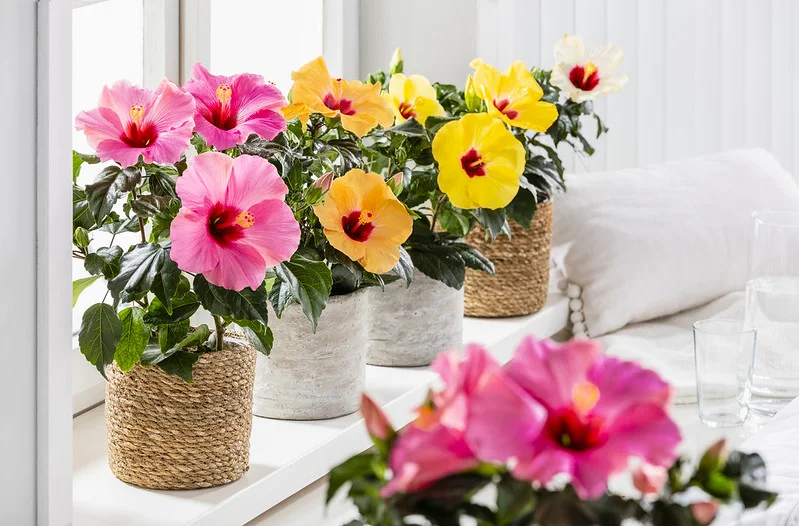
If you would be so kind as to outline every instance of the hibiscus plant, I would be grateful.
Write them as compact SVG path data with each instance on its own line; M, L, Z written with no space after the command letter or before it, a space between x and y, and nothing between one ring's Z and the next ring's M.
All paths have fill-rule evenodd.
M468 345L463 361L455 353L441 355L432 365L442 378L442 388L429 394L413 422L402 431L396 431L380 408L364 394L362 405L364 420L375 447L342 463L330 472L327 501L344 488L361 515L346 526L395 526L410 525L457 526L463 516L473 519L478 526L588 525L617 526L633 523L660 526L698 526L712 523L721 505L731 504L748 509L773 503L777 495L766 489L766 467L759 454L726 451L723 440L710 447L695 466L676 456L681 433L666 411L673 389L655 373L632 363L603 355L597 342L583 339L560 344L526 337L509 363L502 368L482 346ZM631 490L622 495L607 491L610 476L623 476L631 464Z
M82 291L100 279L107 285L104 298L84 311L79 336L80 351L103 374L112 362L125 372L138 363L157 366L190 382L192 366L204 352L223 351L225 329L235 323L259 351L268 353L273 341L268 325L266 270L290 258L299 245L300 228L284 198L289 191L272 163L257 156L241 155L234 148L252 135L270 140L287 128L279 109L287 103L278 89L257 75L213 76L198 64L183 89L166 80L156 90L142 89L123 80L103 89L97 108L79 113L75 123L97 155L73 154L73 256L83 262L88 275L73 284L73 305ZM80 174L83 163L106 163L91 184L81 184ZM189 321L201 308L209 314L214 326Z
M574 149L581 156L591 156L595 151L582 131L586 118L596 119L597 138L608 130L593 111L592 99L623 87L627 77L615 71L621 59L621 51L612 45L586 51L579 37L566 37L554 48L557 62L551 73L534 67L531 71L521 62L514 62L504 73L476 58L471 65L474 69L463 91L452 85L429 81L421 75L405 75L403 59L397 49L387 72L370 73L366 81L385 85L384 97L394 109L395 126L373 131L362 145L369 168L387 175L401 174L404 188L399 198L415 213L414 232L405 245L417 269L449 286L461 288L466 266L492 273L492 264L460 240L478 225L493 239L501 233L510 234L508 219L528 229L538 204L564 188L564 167L557 150L563 144Z

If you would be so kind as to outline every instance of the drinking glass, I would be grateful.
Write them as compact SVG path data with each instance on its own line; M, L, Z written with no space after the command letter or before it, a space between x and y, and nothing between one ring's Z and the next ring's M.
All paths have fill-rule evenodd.
M740 425L747 419L749 412L750 391L757 334L756 329L740 321L732 320L704 320L693 323L693 331L698 407L700 419L708 427L730 427Z
M752 409L762 414L773 415L799 394L799 211L762 211L753 213L753 227L749 259L749 274L746 289L746 322L758 329L758 347L755 362L752 386Z

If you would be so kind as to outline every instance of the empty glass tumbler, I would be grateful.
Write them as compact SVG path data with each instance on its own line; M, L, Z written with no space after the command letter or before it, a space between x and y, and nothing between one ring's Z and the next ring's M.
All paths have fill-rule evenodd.
M773 414L799 395L799 211L762 211L753 213L753 225L749 261L749 275L746 287L746 322L758 330L758 341L752 386L752 409L762 414Z
M757 334L756 330L740 321L732 320L705 320L694 323L693 328L696 373L698 408L701 421L711 427L730 427L744 424L749 414L750 390Z

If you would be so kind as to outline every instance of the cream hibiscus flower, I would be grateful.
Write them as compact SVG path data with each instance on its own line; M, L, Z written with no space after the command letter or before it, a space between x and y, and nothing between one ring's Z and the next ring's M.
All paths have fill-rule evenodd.
M582 37L565 35L561 41L557 43L554 49L554 54L556 63L552 70L550 82L562 91L568 94L574 102L581 102L595 99L604 94L618 91L627 83L628 79L626 75L616 71L623 57L623 50L611 44L595 48L585 49Z

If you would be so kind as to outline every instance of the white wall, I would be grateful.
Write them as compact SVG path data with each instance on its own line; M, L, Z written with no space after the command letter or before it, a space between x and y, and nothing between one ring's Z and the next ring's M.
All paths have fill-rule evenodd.
M582 35L588 44L615 43L625 49L624 68L631 80L623 91L600 100L595 107L612 131L599 141L596 155L585 166L566 155L567 165L577 171L634 166L732 148L762 146L774 153L785 168L799 178L799 67L799 0L417 0L411 1L365 0L361 1L361 75L385 65L395 45L403 46L407 70L460 85L469 72L468 63L475 55L503 67L515 59L551 68L553 44L566 33Z
M361 78L378 69L386 70L394 49L401 46L404 58L406 72L422 74L431 79L462 86L470 72L469 63L476 56L477 0L361 0L360 5L360 55L359 68Z
M0 332L3 336L1 355L4 364L0 369L0 484L0 524L27 525L36 524L36 367L35 284L36 262L35 239L37 223L36 212L36 23L36 0L5 0L0 3L0 49L6 50L0 57L0 69L3 73L3 80L0 84L0 99L3 103L3 117L0 121L0 142L4 150L1 171L3 224L0 230L0 274L2 281L0 293Z

